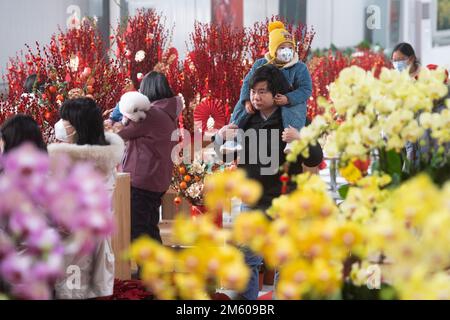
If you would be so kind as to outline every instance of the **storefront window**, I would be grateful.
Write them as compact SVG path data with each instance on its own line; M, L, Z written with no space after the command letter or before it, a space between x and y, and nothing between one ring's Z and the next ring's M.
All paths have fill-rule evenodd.
M450 44L450 0L435 0L432 4L432 11L433 37L433 41L435 46L446 45Z

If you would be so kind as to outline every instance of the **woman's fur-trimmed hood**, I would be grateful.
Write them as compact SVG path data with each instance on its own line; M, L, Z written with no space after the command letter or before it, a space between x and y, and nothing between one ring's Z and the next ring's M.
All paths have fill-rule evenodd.
M108 175L112 173L118 164L120 164L122 160L125 148L124 142L120 136L116 134L108 132L104 134L109 145L104 146L92 145L80 145L64 143L49 144L48 149L49 157L54 158L62 154L69 156L74 161L89 161L93 163L98 171L106 175Z

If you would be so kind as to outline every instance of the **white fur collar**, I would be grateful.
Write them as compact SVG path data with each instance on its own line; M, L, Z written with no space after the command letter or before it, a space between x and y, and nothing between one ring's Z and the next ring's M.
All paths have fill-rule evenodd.
M51 158L54 158L60 154L65 154L75 161L84 161L88 160L93 162L98 170L99 170L103 173L108 174L112 172L117 165L121 162L125 148L125 144L121 137L116 134L107 132L105 135L106 139L110 144L105 146L89 145L80 145L64 143L57 143L48 145L47 149Z

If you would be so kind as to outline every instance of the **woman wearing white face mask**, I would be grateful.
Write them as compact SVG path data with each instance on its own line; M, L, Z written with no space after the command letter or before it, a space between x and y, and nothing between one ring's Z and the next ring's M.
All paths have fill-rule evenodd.
M392 63L395 69L401 72L406 71L409 67L409 73L411 77L416 78L420 71L420 64L418 59L413 48L410 44L406 43L400 43L393 49L392 58Z
M74 143L76 136L75 138L76 133L75 129L72 127L68 121L61 119L55 124L54 131L55 129L55 137L58 141L66 143Z
M103 174L111 199L114 188L116 167L121 162L125 148L124 142L117 134L104 132L103 122L101 110L92 99L86 98L67 100L60 109L61 120L55 125L55 138L62 142L49 145L48 150L50 158L57 159L51 163L57 164L58 155L65 154L74 162L89 162L93 164L99 173ZM72 289L67 286L67 277L60 278L55 286L56 298L61 299L84 299L108 296L113 294L114 274L114 255L111 248L110 240L104 240L97 244L95 253L87 256L65 256L66 266L77 265L81 270L81 287Z
M307 110L307 102L312 93L312 82L311 77L306 65L300 60L296 48L296 43L294 37L286 29L283 23L278 20L269 24L269 52L262 58L256 61L244 80L240 95L240 99L234 109L231 122L243 129L248 120L255 112L255 110L250 101L250 93L249 82L256 70L260 67L267 64L272 64L280 69L292 88L290 92L284 95L278 94L274 99L275 104L281 108L282 112L283 126L285 130L282 141L287 143L285 150L287 154L290 150L290 143L298 137L298 131L305 126ZM224 150L228 149L232 150L234 146L224 146Z

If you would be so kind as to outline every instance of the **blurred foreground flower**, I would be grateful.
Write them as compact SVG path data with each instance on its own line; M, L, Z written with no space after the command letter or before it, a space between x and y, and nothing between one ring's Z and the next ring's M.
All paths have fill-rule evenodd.
M58 169L53 175L49 175L50 161L46 154L40 152L30 145L26 145L11 152L0 161L4 170L0 177L0 279L6 282L11 288L10 296L25 299L51 299L52 285L64 272L63 258L65 254L90 254L98 241L108 236L112 233L113 224L109 199L103 179L91 166L86 164L72 165L67 158L59 158Z

